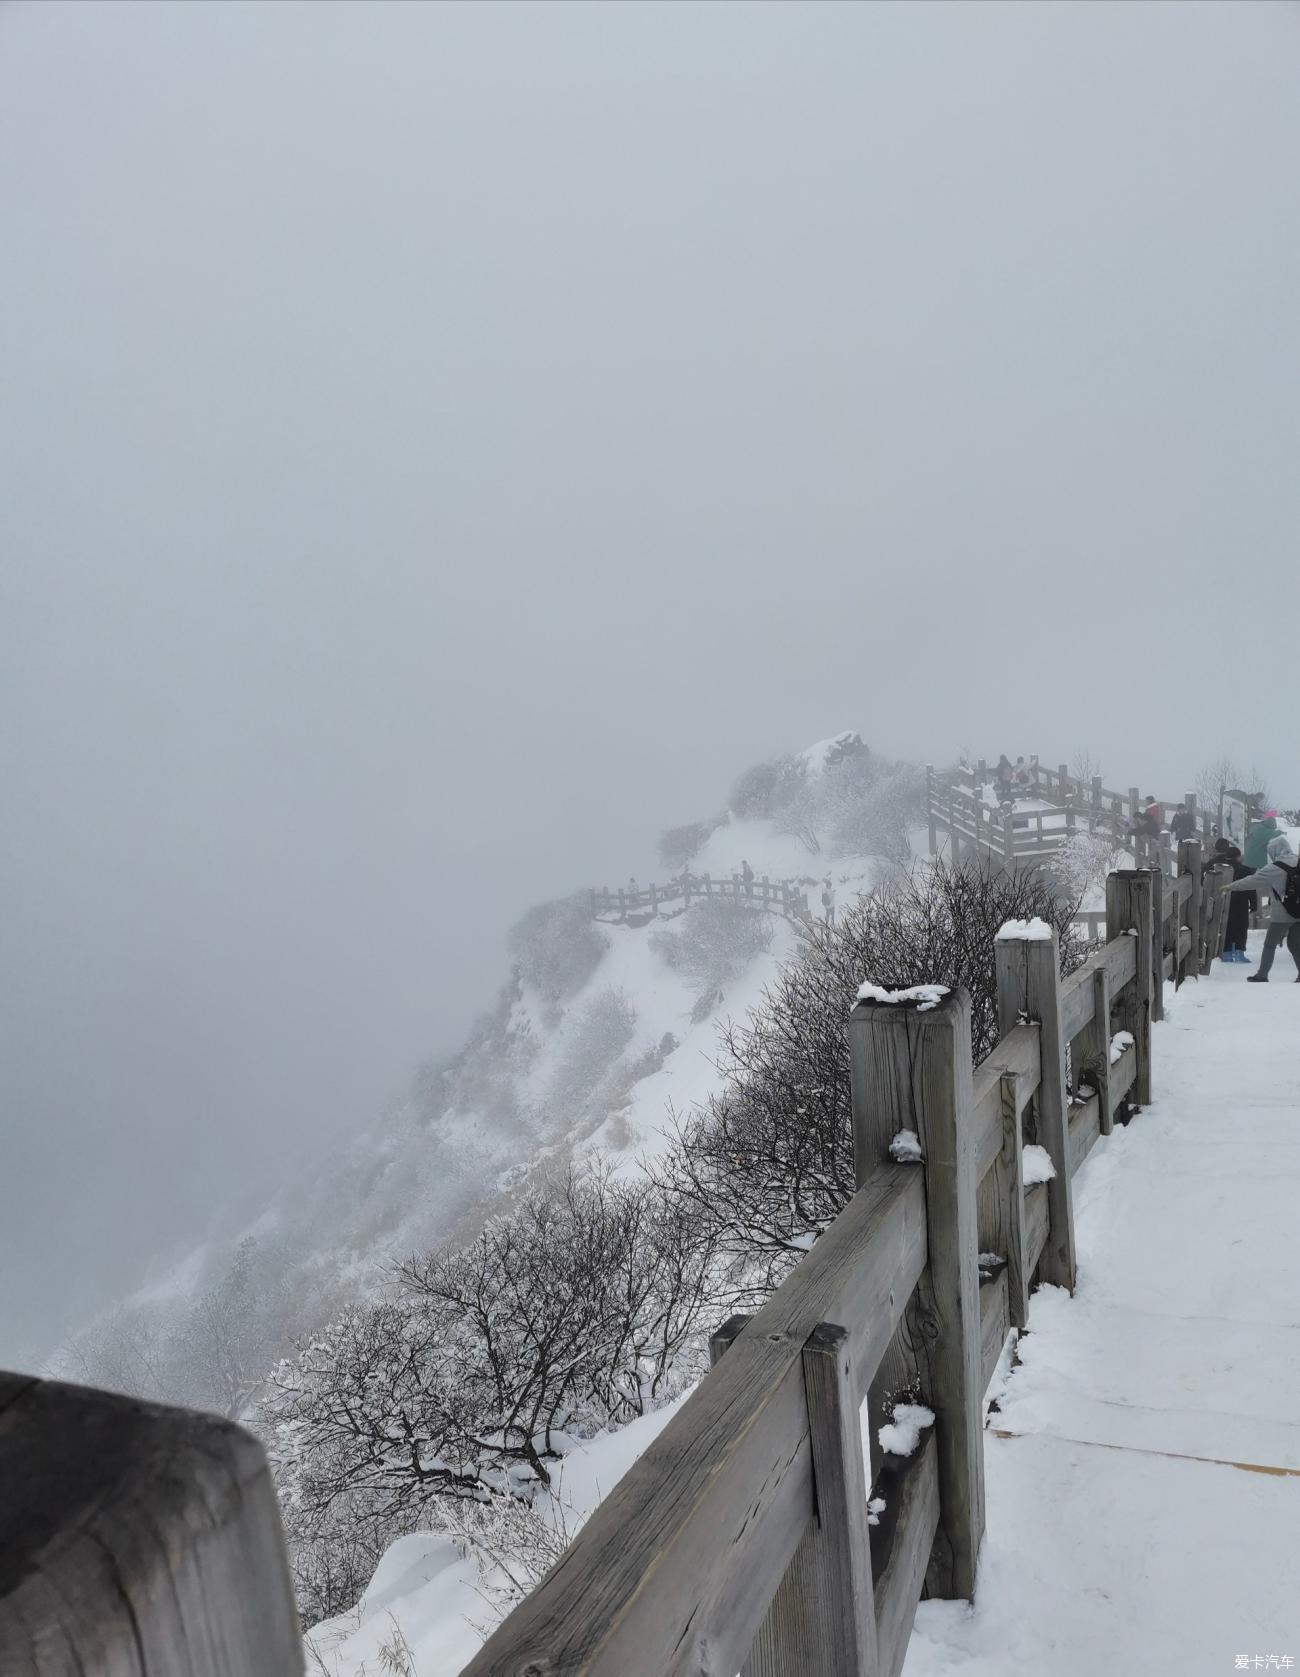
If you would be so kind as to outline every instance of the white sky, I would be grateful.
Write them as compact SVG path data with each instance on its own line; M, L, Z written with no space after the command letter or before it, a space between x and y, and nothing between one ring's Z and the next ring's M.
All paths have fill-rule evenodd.
M851 726L899 755L1098 752L1111 781L1178 795L1202 760L1231 751L1300 801L1294 714L1300 459L1300 15L1293 4L556 5L11 3L0 13L0 1144L0 1360L18 1361L164 1246L200 1232L217 1206L371 1117L422 1056L448 1048L504 975L503 932L532 900L648 868L657 829L711 811L747 762Z

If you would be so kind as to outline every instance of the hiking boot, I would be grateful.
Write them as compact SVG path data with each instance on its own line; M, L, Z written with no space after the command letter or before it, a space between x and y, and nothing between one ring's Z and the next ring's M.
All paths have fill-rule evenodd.
M1259 982L1264 983L1268 982L1268 975L1256 973L1247 978L1246 982Z

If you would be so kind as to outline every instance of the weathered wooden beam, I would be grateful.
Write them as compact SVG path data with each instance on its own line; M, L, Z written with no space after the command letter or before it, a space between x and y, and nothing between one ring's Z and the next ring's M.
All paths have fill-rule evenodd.
M849 1017L849 1035L854 1111L870 1109L887 1116L893 1128L918 1134L924 1159L928 1260L924 1291L927 1302L924 1355L929 1400L935 1411L938 1442L942 1541L936 1544L927 1579L932 1595L971 1599L984 1520L979 1292L976 1205L976 1138L973 1126L969 996L961 990L932 1002L859 1002Z
M898 1677L904 1663L916 1611L938 1528L940 1503L937 1443L932 1429L926 1433L917 1452L894 1482L897 1505L888 1562L875 1588L879 1666L882 1677ZM816 1677L811 1670L788 1677Z
M859 1406L852 1376L847 1329L825 1323L813 1331L804 1347L803 1360L813 1462L816 1511L778 1588L741 1671L741 1677L780 1677L792 1670L823 1670L831 1677L875 1677L877 1669L871 1563ZM710 1339L711 1363L715 1366L752 1318L735 1314Z
M0 1671L7 1677L283 1677L303 1670L303 1652L273 1484L262 1448L252 1437L226 1420L60 1383L0 1374Z
M467 1665L464 1677L519 1677L532 1664L551 1677L735 1677L816 1509L802 1347L821 1321L851 1322L855 1386L865 1390L914 1292L926 1260L925 1187L919 1169L891 1163L876 1170L665 1428L599 1506L560 1561Z
M1071 1110L1069 1124L1069 1149L1071 1175L1076 1174L1100 1135L1100 1102L1098 1094L1094 1091L1088 1098L1074 1104Z
M1110 1067L1109 1094L1113 1113L1125 1099L1136 1080L1139 1062L1135 1047L1130 1046L1123 1049Z
M1001 1356L1011 1324L1009 1310L1007 1272L1003 1267L980 1286L980 1350L981 1354L980 1385L981 1405L996 1366Z
M973 1122L976 1139L976 1176L982 1181L1003 1147L1003 1079L1010 1076L1016 1079L1021 1109L1028 1102L1037 1086L1039 1074L1039 1035L1036 1025L1024 1024L1004 1035L974 1073L972 1091Z
M994 1250L1007 1260L1007 1298L1009 1319L1012 1326L1023 1330L1028 1320L1030 1269L1026 1261L1026 1241L1024 1217L1022 1104L1019 1098L1019 1079L1007 1077L1002 1080L1002 1148L995 1168L997 1216Z
M1006 1032L1022 1019L1036 1020L1040 1029L1040 1079L1034 1107L1039 1141L1051 1158L1057 1175L1047 1184L1050 1209L1050 1235L1040 1266L1042 1280L1073 1290L1077 1278L1068 1152L1066 1060L1066 1042L1063 1035L1057 934L1049 928L1047 937L1025 938L1005 927L996 940L995 953L1000 1028Z
M1027 1276L1033 1278L1049 1236L1048 1184L1038 1183L1024 1190L1025 1246L1026 1257L1025 1264Z
M1162 974L1162 956L1168 941L1166 913L1172 911L1172 924L1176 927L1178 900L1176 890L1167 882L1161 870L1157 868L1150 870L1152 906L1152 968L1154 975ZM1162 979L1158 975L1153 983L1151 998L1151 1016L1154 1022L1162 1020L1164 1016Z
M1111 996L1110 975L1104 965L1093 976L1095 1003L1088 1069L1099 1098L1099 1122L1102 1135L1110 1135L1113 1130L1113 1101L1110 1085Z
M1151 925L1152 875L1144 870L1111 872L1107 881L1108 922L1124 933L1131 930L1135 933L1137 968L1134 978L1114 993L1120 1029L1129 1031L1135 1042L1137 1068L1133 1098L1141 1106L1151 1102L1151 1038L1153 979Z
M1199 978L1202 970L1202 954L1205 938L1204 911L1204 890L1202 872L1203 855L1200 840L1180 842L1178 864L1181 875L1189 875L1190 890L1188 899L1189 909L1188 922L1191 933L1189 975Z

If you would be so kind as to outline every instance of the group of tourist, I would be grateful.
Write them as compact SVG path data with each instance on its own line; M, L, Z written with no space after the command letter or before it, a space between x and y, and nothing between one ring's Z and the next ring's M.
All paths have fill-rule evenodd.
M1300 983L1300 861L1287 835L1279 829L1276 810L1270 810L1249 829L1245 851L1221 837L1206 866L1230 865L1233 873L1222 960L1234 964L1248 964L1246 945L1249 912L1262 901L1270 906L1269 920L1258 967L1247 982L1267 983L1277 950L1285 942L1296 966L1296 982Z

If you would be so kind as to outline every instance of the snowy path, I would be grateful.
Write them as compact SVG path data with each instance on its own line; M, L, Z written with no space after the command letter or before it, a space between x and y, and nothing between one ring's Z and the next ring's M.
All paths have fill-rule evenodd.
M1212 977L1167 994L1166 1020L1154 1029L1155 1104L1095 1149L1074 1183L1080 1280L1075 1298L1044 1288L1032 1299L1031 1326L986 1435L987 1523L974 1610L961 1603L921 1603L904 1677L1092 1676L1132 1672L1213 1677L1239 1669L1300 1669L1300 1077L1300 990L1284 951L1267 986L1244 984L1250 968L1216 965Z

